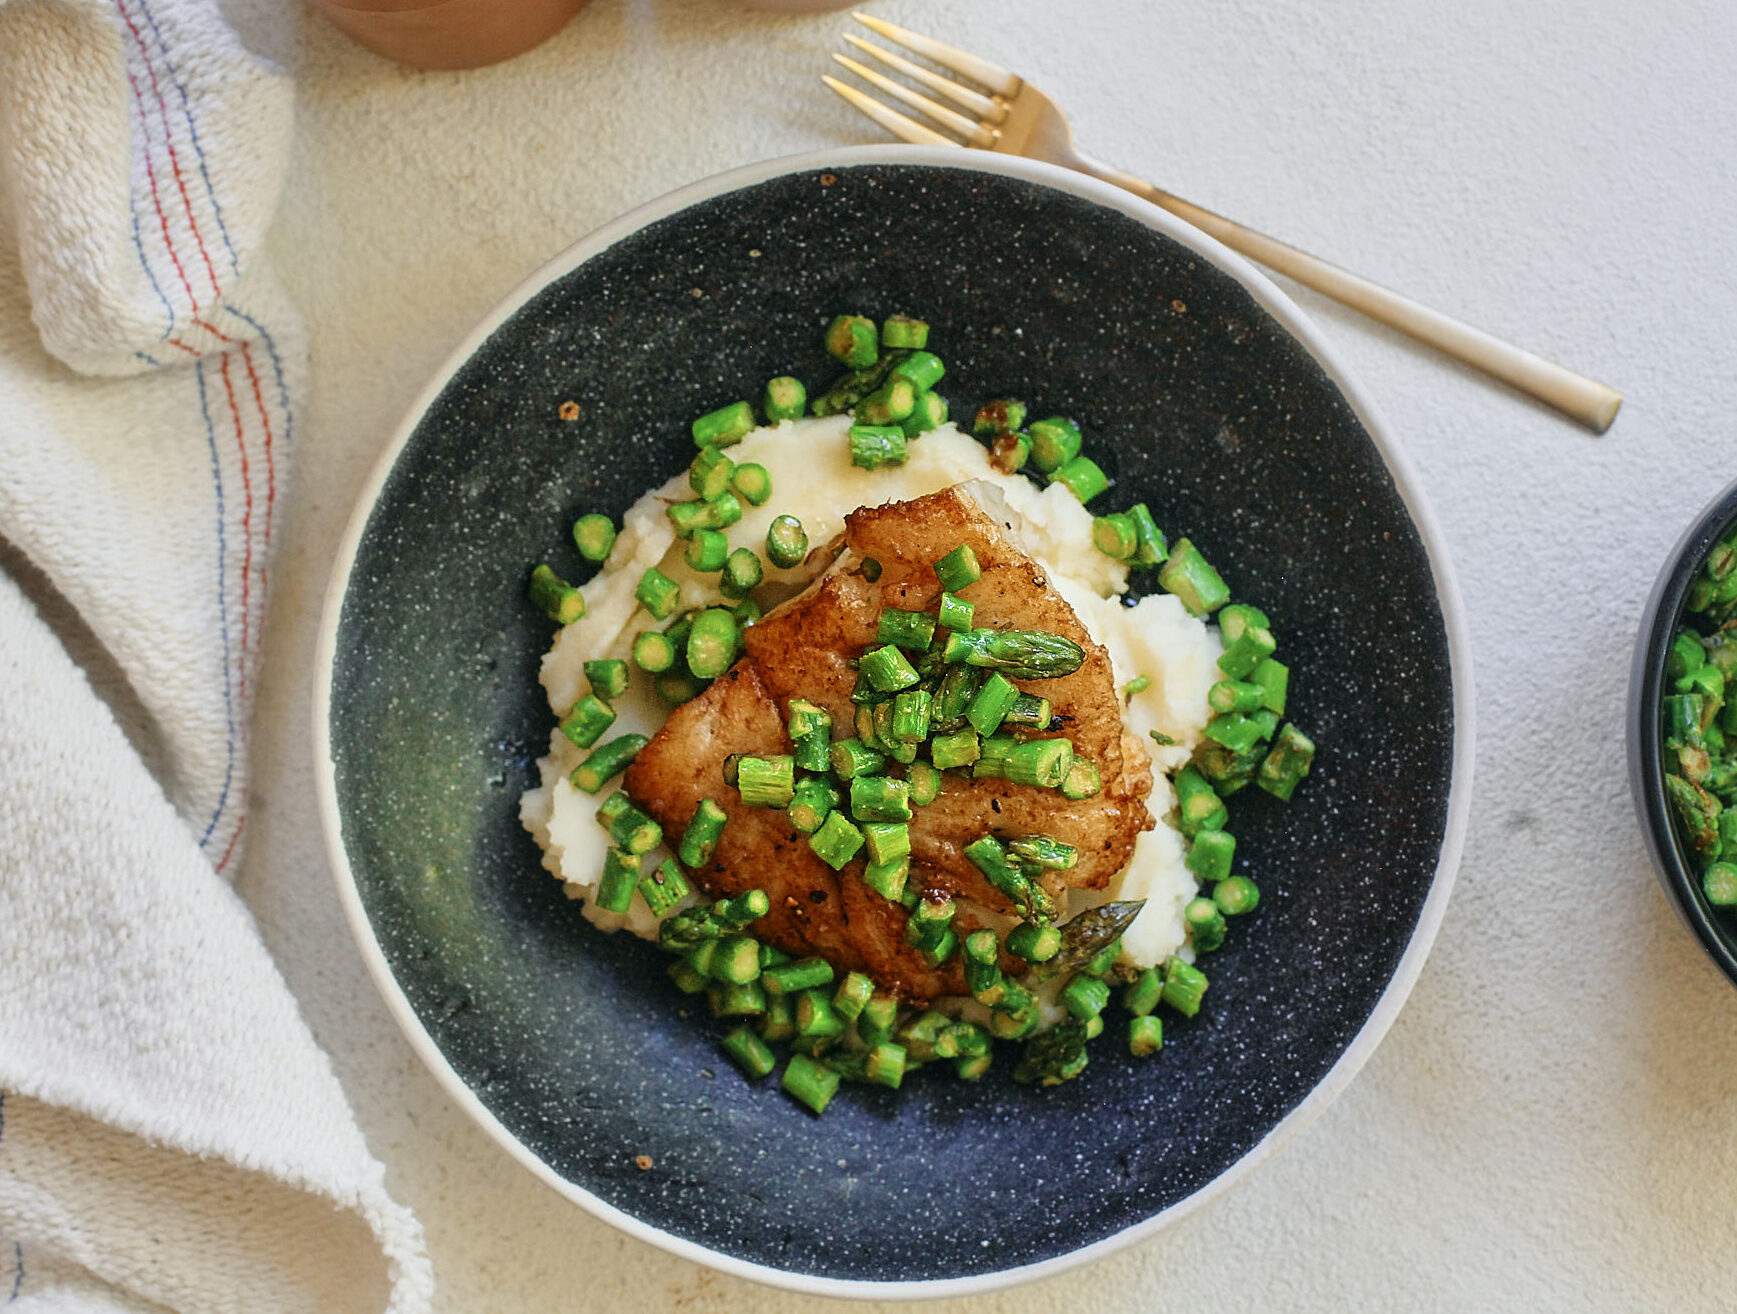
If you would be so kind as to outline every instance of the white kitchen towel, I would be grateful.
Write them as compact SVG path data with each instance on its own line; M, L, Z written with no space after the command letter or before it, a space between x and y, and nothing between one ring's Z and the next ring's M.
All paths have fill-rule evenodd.
M427 1307L432 1283L416 1221L390 1199L335 1079L226 875L236 870L246 831L248 722L263 633L269 569L306 367L301 328L265 261L264 240L289 158L294 92L287 74L247 51L212 0L0 0L0 517L5 562L30 588L0 574L0 1303L47 1310L417 1311Z

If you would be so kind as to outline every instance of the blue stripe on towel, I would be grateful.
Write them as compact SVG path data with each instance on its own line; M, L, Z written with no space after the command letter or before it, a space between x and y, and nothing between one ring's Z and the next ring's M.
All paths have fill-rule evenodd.
M281 358L272 336L268 330L252 317L225 301L222 308L250 326L256 331L269 354L273 365L284 423L283 441L286 447L293 445L293 413Z
M136 206L137 195L129 192L129 207L131 214L134 241L141 265L153 289L163 306L168 317L167 322L159 336L159 340L166 339L174 329L175 317L172 305L158 282L147 258L142 239L142 234Z
M217 505L218 558L218 585L217 590L223 646L224 695L227 723L226 750L227 754L224 781L216 807L199 842L202 848L208 842L226 808L233 777L236 753L235 720L231 675L230 631L227 610L225 569L226 555L226 536L223 482L204 376L205 361L201 358L195 368L202 414L207 433Z
M196 154L205 190L213 209L233 273L239 273L237 255L228 233L222 209L209 175L206 159L195 125L186 88L179 75L157 22L145 0L137 0L138 5L154 35L161 52L162 63L179 96L191 143Z

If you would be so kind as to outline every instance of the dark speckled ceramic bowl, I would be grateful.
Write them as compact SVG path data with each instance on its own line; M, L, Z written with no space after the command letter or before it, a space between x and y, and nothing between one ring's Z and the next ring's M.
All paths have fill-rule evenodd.
M1737 526L1737 483L1719 495L1683 535L1657 579L1637 632L1628 703L1627 746L1631 790L1658 878L1671 904L1718 968L1737 984L1737 915L1712 908L1701 889L1700 865L1683 843L1665 794L1661 698L1667 693L1666 665L1670 643L1683 620L1685 599L1712 546Z
M723 1270L818 1293L878 1297L937 1296L1044 1275L1147 1234L1243 1173L1341 1090L1390 1024L1419 971L1450 891L1470 787L1470 669L1447 562L1408 468L1360 393L1295 306L1240 259L1143 202L1077 174L985 153L894 147L848 150L755 166L675 193L586 238L512 294L465 342L416 403L362 498L337 564L323 627L316 730L331 854L362 952L409 1039L456 1099L515 1156L560 1192L637 1236ZM1263 903L1211 960L1212 993L1198 1018L1167 1017L1164 1054L1138 1060L1107 1038L1080 1079L1048 1091L1013 1085L1006 1060L978 1084L921 1072L900 1092L848 1086L818 1120L767 1085L749 1085L714 1049L719 1028L669 985L653 945L593 931L545 872L515 813L552 723L534 674L550 630L522 600L531 563L585 575L566 530L577 512L623 510L690 458L689 419L784 374L826 379L820 328L840 310L929 320L955 414L999 394L1076 416L1115 485L1102 503L1148 502L1167 532L1199 542L1238 594L1268 610L1294 673L1291 712L1321 746L1314 772L1289 807L1253 789L1234 799L1240 861L1261 883Z

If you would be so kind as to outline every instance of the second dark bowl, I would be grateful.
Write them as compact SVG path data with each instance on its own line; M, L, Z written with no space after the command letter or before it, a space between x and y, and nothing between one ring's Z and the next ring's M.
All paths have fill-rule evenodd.
M1668 690L1666 672L1669 645L1682 621L1687 594L1711 547L1737 524L1737 486L1734 482L1706 508L1678 542L1657 579L1638 628L1630 682L1626 736L1631 789L1644 836L1660 882L1674 908L1724 975L1737 985L1737 916L1714 909L1702 894L1700 866L1680 838L1665 791L1661 700Z

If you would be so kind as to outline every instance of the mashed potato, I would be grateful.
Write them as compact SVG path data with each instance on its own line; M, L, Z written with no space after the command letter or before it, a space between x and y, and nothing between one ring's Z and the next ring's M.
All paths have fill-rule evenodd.
M907 464L869 472L850 464L847 415L759 428L728 451L735 462L758 462L773 472L774 494L763 507L743 506L743 519L725 532L730 544L763 553L767 528L777 514L799 517L813 545L822 545L843 532L845 515L860 506L911 500L963 482L982 479L998 487L1018 520L1014 527L1027 551L1044 564L1056 587L1111 658L1118 686L1144 674L1151 684L1127 700L1125 723L1152 748L1156 781L1148 806L1160 824L1140 836L1127 869L1101 894L1074 894L1073 908L1104 899L1146 899L1146 906L1123 938L1124 958L1139 966L1156 965L1185 947L1184 907L1198 888L1184 863L1186 844L1174 827L1174 797L1166 777L1186 763L1210 715L1206 700L1221 649L1217 632L1166 593L1124 606L1127 568L1092 547L1092 516L1064 486L1039 486L993 469L983 446L948 423L910 443ZM607 565L583 588L588 615L558 632L539 676L559 717L590 689L581 668L587 660L628 657L635 634L647 624L633 593L643 572L654 565L681 586L681 610L717 602L717 576L690 570L664 508L691 496L685 472L639 499L627 513ZM540 766L542 784L523 796L520 817L544 850L544 864L578 898L593 892L609 841L594 817L600 800L573 788L566 777L584 756L556 729ZM642 678L615 705L619 717L608 733L654 733L668 710ZM657 921L638 899L624 916L600 912L588 898L584 915L599 925L655 937ZM791 597L811 580L813 567L776 568L767 563L761 596ZM1153 730L1175 741L1168 748L1146 738Z

